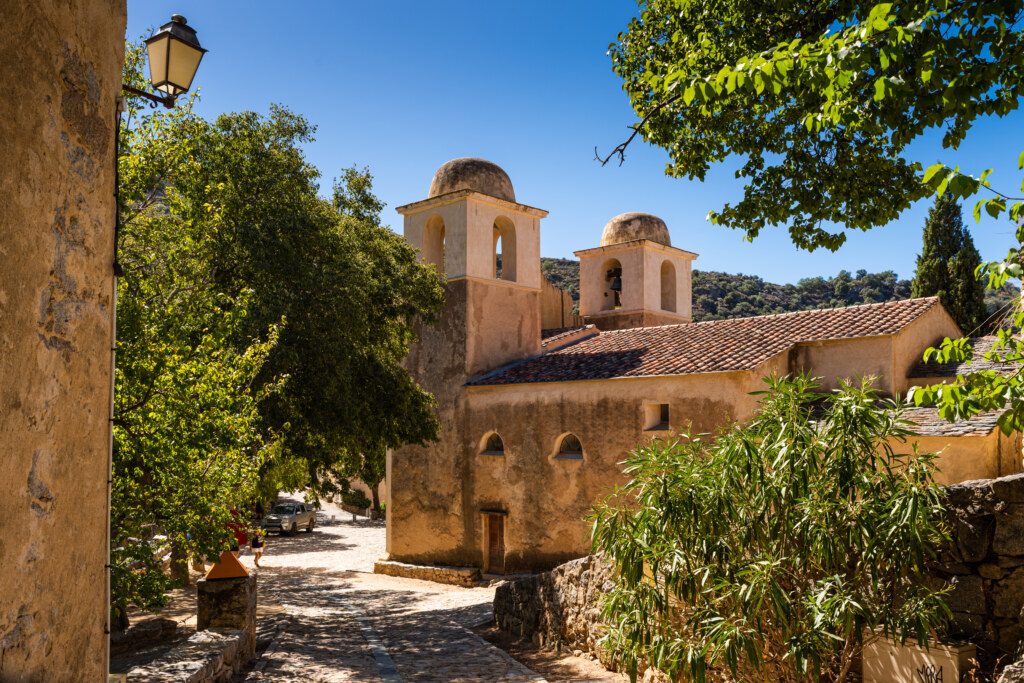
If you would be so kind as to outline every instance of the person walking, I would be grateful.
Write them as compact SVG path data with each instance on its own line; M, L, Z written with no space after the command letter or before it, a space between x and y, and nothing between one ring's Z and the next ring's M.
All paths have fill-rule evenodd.
M263 554L266 544L266 540L262 529L257 528L253 533L250 541L251 547L254 557L254 563L258 568L260 565L260 560Z

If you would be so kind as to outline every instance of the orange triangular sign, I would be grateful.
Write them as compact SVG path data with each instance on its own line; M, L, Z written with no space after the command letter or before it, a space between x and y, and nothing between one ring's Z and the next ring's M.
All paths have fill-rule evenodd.
M210 569L205 578L211 580L247 577L249 574L247 570L230 551L223 551L218 562Z

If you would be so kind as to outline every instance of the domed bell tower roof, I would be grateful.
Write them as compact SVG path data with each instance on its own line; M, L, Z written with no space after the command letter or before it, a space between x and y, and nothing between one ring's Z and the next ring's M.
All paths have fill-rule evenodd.
M470 190L515 203L515 194L510 178L504 170L492 162L478 158L457 158L444 163L435 173L429 189L429 198L461 190Z
M609 221L604 228L600 243L601 247L627 242L644 239L667 246L672 246L666 222L656 216L646 213L630 212L617 215Z

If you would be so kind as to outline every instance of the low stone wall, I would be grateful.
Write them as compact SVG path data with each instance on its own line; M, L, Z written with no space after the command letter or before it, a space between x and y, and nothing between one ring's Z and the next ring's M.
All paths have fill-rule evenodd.
M252 659L248 652L252 636L243 630L216 628L195 633L183 644L175 648L162 657L146 665L133 668L127 674L127 681L145 681L149 683L219 683L228 681Z
M611 588L611 566L598 556L587 556L561 565L548 572L514 579L498 586L495 593L494 612L497 626L506 632L552 649L589 652L600 658L605 656L596 641L601 637L599 596Z
M994 662L998 658L1016 653L1024 635L1021 616L1024 605L1024 473L996 479L963 482L948 488L948 503L953 520L954 546L943 558L939 576L952 582L954 589L948 599L954 618L951 635L964 638L976 644L983 664Z
M255 658L256 644L257 577L254 573L246 576L221 579L200 579L197 583L197 632L159 658L143 666L135 667L128 672L127 680L188 683L216 683L232 680L233 676Z
M987 668L1018 653L1024 636L1024 473L997 479L970 481L948 487L948 504L953 524L953 543L934 572L937 578L954 586L947 600L954 615L949 638L967 640L977 645L980 663ZM599 597L610 587L611 575L608 564L592 556L565 563L549 572L510 581L497 588L494 604L496 623L504 631L548 647L583 651L607 658L595 643L600 636Z
M481 577L479 569L472 567L436 566L408 564L399 562L382 560L374 563L374 573L400 577L424 580L465 587L473 587L479 584Z
M340 503L339 506L344 511L354 515L366 517L372 520L383 520L386 516L384 510L377 511L370 508L361 508L345 503Z

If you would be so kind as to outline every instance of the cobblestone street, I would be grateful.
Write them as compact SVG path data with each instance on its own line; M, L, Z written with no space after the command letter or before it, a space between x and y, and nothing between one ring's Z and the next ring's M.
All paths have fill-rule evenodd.
M470 630L490 619L494 588L462 588L372 573L373 561L384 555L384 523L353 518L333 505L325 504L313 534L301 533L288 537L271 536L259 572L259 600L263 606L280 605L282 626L254 668L238 679L251 682L288 681L321 682L350 681L539 681L543 679ZM242 557L246 565L252 568L252 556Z

